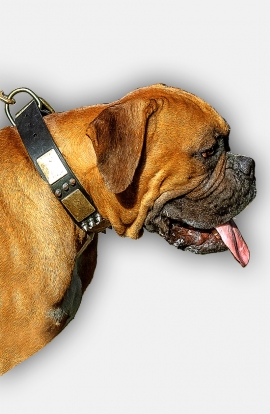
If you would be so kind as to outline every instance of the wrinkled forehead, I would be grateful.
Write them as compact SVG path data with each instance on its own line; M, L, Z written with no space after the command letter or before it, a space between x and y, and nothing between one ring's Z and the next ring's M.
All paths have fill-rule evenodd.
M178 125L179 127L188 125L189 129L195 131L195 130L202 133L209 133L212 131L218 134L222 134L227 135L230 129L229 125L225 120L213 107L203 100L196 96L180 90L179 92L171 93L166 96L164 107L164 120Z

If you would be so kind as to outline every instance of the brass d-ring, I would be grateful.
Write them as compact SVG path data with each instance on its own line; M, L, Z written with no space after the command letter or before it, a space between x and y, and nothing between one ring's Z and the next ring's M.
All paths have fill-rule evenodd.
M3 103L14 104L17 102L13 99L8 99L8 98L1 89L0 91L0 101L5 102Z
M31 95L36 102L39 108L41 109L42 105L42 101L40 99L34 92L27 88L25 88L21 87L23 88L18 88L14 90L8 95L7 100L11 101L14 95L15 95L22 92L29 93L27 94ZM10 103L5 102L5 111L8 118L13 126L15 126L16 125L14 120L10 112L10 108L9 107Z

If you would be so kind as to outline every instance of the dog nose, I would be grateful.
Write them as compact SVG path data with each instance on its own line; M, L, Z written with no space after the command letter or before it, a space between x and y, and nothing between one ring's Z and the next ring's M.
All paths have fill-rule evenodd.
M255 163L253 159L251 158L239 155L237 158L238 159L239 167L242 172L247 175L250 175L254 169L255 165Z

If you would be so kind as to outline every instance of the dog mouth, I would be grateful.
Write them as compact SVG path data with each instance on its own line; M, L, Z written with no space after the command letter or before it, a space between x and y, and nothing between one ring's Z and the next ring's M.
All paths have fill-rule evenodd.
M248 264L250 255L248 247L233 219L230 220L211 229L196 228L178 220L174 220L162 215L160 215L152 221L151 226L147 225L146 229L152 232L156 232L170 244L183 251L189 251L198 254L204 254L221 252L229 249L236 260L244 267Z
M230 153L226 153L226 164L222 157L217 165L224 170L221 174L213 172L210 179L189 193L170 199L163 204L162 200L157 200L156 204L145 220L145 227L148 231L157 233L169 243L179 249L199 254L204 254L221 252L229 249L236 260L244 267L248 264L250 256L249 249L233 219L237 215L243 211L256 195L256 181L254 173L255 162L250 158Z

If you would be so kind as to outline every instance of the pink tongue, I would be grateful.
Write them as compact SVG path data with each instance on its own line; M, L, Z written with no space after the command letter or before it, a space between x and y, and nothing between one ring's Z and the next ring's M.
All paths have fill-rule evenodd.
M244 267L248 264L250 255L248 248L241 234L234 221L231 219L230 221L224 224L217 227L216 228L222 239L225 245L229 248L231 252L239 263Z

